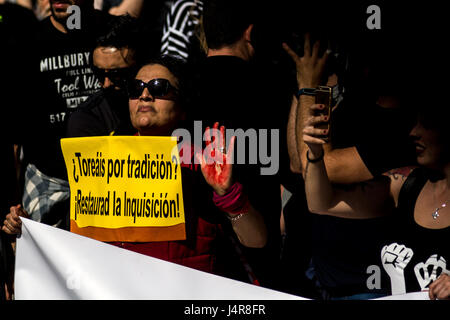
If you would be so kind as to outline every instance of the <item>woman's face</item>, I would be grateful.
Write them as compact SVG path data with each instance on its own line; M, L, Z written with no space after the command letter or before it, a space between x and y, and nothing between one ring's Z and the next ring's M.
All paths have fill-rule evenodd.
M416 125L412 130L410 134L413 138L415 143L416 149L417 162L421 165L429 168L436 169L440 169L445 162L445 147L439 134L437 130L433 129L428 129L423 126L420 121Z
M144 88L139 98L133 99L129 98L129 105L130 117L133 127L137 129L140 135L169 136L182 118L183 114L176 102L172 100L156 98L151 95L148 88ZM167 68L158 64L147 65L140 69L135 79L148 83L152 79L168 79L171 85L177 88L178 84L177 80Z

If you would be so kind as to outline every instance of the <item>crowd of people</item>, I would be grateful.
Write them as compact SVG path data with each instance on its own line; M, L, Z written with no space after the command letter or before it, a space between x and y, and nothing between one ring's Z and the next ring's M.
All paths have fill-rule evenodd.
M106 1L80 0L24 1L0 1L0 38L4 45L0 53L0 98L4 101L1 146L5 172L0 212L1 223L0 299L14 299L14 262L16 238L21 232L21 216L70 231L70 189L60 142L61 138L116 135L143 136L176 136L177 129L194 130L195 122L203 123L205 142L199 146L183 140L182 152L189 152L191 160L181 164L187 240L143 242L109 242L115 246L215 274L312 299L334 300L367 299L427 290L431 299L450 299L450 155L445 70L438 77L435 72L445 64L438 54L438 43L386 18L380 31L366 26L366 5L304 1L280 3L240 0ZM244 150L236 147L236 137L226 137L227 129L259 132L259 155L264 129L276 135L265 151L277 165L274 174L262 174L269 163L262 156L254 162L250 154L256 142L247 136ZM80 28L69 28L69 6L76 5L81 9ZM387 6L381 6L387 17L412 14ZM320 87L328 92L328 100L318 100ZM411 53L404 49L413 43L422 46Z

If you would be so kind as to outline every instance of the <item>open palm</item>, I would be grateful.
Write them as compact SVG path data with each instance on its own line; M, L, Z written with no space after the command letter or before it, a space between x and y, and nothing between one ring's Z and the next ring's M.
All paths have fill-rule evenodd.
M206 181L214 190L219 195L226 194L232 184L233 163L233 157L235 136L231 137L227 152L225 153L225 129L224 125L219 128L219 124L217 121L214 125L212 130L208 127L206 128L205 133L206 147L202 155L197 154L197 159L201 164L201 171Z

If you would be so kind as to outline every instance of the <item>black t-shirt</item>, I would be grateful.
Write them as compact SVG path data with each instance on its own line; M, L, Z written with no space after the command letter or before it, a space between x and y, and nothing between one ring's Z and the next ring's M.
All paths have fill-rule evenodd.
M128 107L128 98L125 93L115 92L109 95L105 93L104 89L94 94L75 111L70 116L68 121L67 136L72 137L97 136L118 135L131 135L136 131L131 124Z
M277 129L279 134L278 147L283 140L289 106L289 95L283 87L281 82L270 83L271 70L269 65L259 65L247 62L237 57L231 56L215 56L207 58L203 65L199 68L198 77L194 81L198 86L198 94L192 103L195 120L202 120L203 131L207 126L211 127L217 121L228 129L255 130L257 141L246 144L246 164L237 164L237 157L234 167L234 178L243 184L253 206L262 213L267 226L269 238L267 246L263 249L243 249L247 255L254 270L262 285L273 286L277 274L280 250L280 219L281 205L279 172L273 175L262 175L260 169L267 166L260 162L261 158L257 159L256 164L250 164L249 150L254 147L261 153L261 140L265 139L270 140L272 133L271 129ZM271 155L280 157L286 149L281 146L279 153ZM267 136L260 135L260 129L267 129ZM268 145L269 154L275 150ZM239 152L237 143L235 155ZM279 163L284 162L278 158Z
M71 31L66 34L59 31L53 26L49 18L40 22L36 34L35 41L29 45L29 82L33 83L33 90L28 101L20 101L25 115L28 119L28 125L23 132L24 152L26 159L31 163L35 164L38 169L49 176L66 179L66 171L60 145L60 139L66 137L67 121L70 114L84 101L91 95L99 90L101 86L91 69L91 52L95 44L96 36L106 24L107 17L98 11L82 11L82 26L80 30Z
M409 135L415 123L415 117L414 113L404 107L398 108L384 108L374 103L366 103L347 99L332 113L332 135L333 147L339 148L355 146L362 160L373 176L379 175L391 169L414 165L415 163L415 149Z

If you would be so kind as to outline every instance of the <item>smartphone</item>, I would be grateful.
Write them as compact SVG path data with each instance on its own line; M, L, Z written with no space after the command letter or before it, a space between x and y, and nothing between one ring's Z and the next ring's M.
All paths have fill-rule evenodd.
M315 104L321 104L325 105L325 108L321 110L316 110L315 115L317 116L322 115L326 115L329 119L327 123L322 123L315 126L315 128L322 129L328 129L328 134L326 135L320 136L320 138L326 140L324 141L329 141L331 111L332 95L332 88L327 86L320 86L316 89L315 96Z

